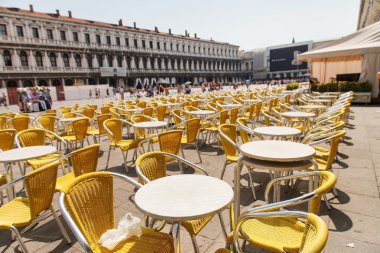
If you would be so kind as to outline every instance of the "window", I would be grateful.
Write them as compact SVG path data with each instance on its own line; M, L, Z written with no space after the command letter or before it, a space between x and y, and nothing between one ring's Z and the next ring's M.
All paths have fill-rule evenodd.
M7 31L6 26L5 24L0 24L0 35L7 35Z
M73 32L73 39L76 43L77 42L79 41L78 32Z
M57 63L56 56L54 53L50 53L50 55L49 55L51 67L57 67Z
M173 51L173 45L174 44L170 43L170 50Z
M198 47L198 52L200 55L201 51L201 47Z
M111 37L110 36L106 36L106 41L107 45L111 45Z
M78 68L82 67L81 60L81 56L78 54L76 54L74 58L75 59L76 65Z
M4 50L3 55L4 62L5 66L12 66L12 59L11 54L9 50Z
M137 48L138 47L138 43L137 39L134 39L134 47Z
M149 43L150 49L153 49L153 41L150 41Z
M46 31L47 33L47 37L49 40L53 40L54 39L53 32L51 29L47 29Z
M185 45L182 45L182 51L185 52Z
M113 67L113 59L112 55L110 55L107 57L108 65L109 67Z
M96 42L97 44L101 44L101 36L100 35L96 35Z
M192 47L188 46L188 52L190 52L191 48Z
M41 53L37 51L35 54L35 58L37 67L41 67L43 66L43 62L42 55Z
M121 42L120 44L120 37L116 37L116 45L120 46Z
M177 53L179 50L179 44L176 44Z
M206 48L203 48L203 53L206 54Z
M102 55L97 55L98 65L99 67L103 67L103 60L101 59L103 59Z
M118 67L122 67L122 56L117 56L117 59Z
M161 50L160 49L160 42L157 42L157 49Z
M24 37L23 28L22 26L16 26L16 33L18 37Z
M25 51L21 51L19 56L20 56L21 67L22 66L28 66L28 59L27 55Z
M90 38L90 34L89 33L85 33L85 42L88 44L92 43L91 42Z
M91 55L87 55L86 57L87 61L87 64L89 68L93 68L92 56Z
M164 43L163 45L165 52L167 49L166 45L168 44Z
M129 47L129 38L125 38L125 43L126 47Z
M34 38L38 39L39 37L39 33L38 28L34 27L32 29L32 34L33 38Z
M63 61L64 65L64 67L70 67L69 58L68 54L66 53L65 52L62 56Z
M146 40L142 40L142 48L145 49L146 48L145 41Z
M60 37L62 41L66 41L66 35L65 31L60 31Z

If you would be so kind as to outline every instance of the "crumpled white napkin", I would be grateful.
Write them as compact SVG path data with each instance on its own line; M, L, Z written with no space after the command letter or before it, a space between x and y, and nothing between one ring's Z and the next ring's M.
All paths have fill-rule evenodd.
M99 243L104 247L110 250L111 250L121 241L133 236L141 236L142 233L141 228L141 219L137 217L134 217L132 214L128 213L119 221L117 228L108 230L104 233L102 235L100 238Z

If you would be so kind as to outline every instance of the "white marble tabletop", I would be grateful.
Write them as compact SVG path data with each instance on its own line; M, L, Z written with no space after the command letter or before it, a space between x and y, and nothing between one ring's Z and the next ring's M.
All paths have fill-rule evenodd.
M286 141L264 140L266 141L257 141L249 142L244 144L240 147L241 153L245 156L256 159L261 160L269 161L286 162L299 161L311 159L315 153L315 149L311 146L299 143Z
M52 146L31 146L29 147L25 147L13 149L6 151L0 153L0 163L7 163L12 162L25 161L31 159L37 158L54 153L57 151L56 147Z
M60 118L59 121L62 122L72 122L74 121L84 119L88 119L85 117L72 117L70 118Z
M243 106L240 104L221 104L220 106L223 108L238 108Z
M147 121L145 122L141 122L135 123L134 122L133 127L138 128L158 128L165 127L167 126L167 122L163 121Z
M260 135L271 136L279 136L277 137L283 136L281 137L288 136L296 136L301 134L301 131L298 129L290 127L278 126L270 126L266 127L258 127L254 129L253 128L253 132Z
M145 214L153 218L175 222L186 220L193 220L216 214L227 207L233 199L233 191L231 186L225 182L219 179L213 177L200 175L176 175L161 178L153 181L145 185L138 190L135 196L135 203L138 209Z
M192 115L199 115L203 116L204 115L208 115L215 114L215 111L207 110L199 110L195 111L188 111L187 113L191 114Z
M280 113L282 116L287 117L306 118L316 117L314 113L303 112L293 111L290 111L286 112Z
M327 99L312 99L310 100L309 101L309 102L318 103L331 103L331 100Z

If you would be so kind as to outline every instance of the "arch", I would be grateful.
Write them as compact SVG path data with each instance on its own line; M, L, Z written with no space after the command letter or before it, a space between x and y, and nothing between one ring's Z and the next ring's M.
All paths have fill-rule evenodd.
M194 84L198 84L198 78L196 77L194 77Z
M89 78L88 80L88 84L91 85L96 85L96 83L97 83L95 78Z
M81 66L82 68L81 57L79 54L75 54L74 59L75 59L76 67L80 68Z
M130 87L134 86L133 85L133 79L132 78L128 78L127 81L127 85Z
M89 68L93 68L93 61L92 63L93 56L89 54L87 56L86 54L87 64Z
M9 50L5 49L3 52L3 58L5 66L12 66L12 59L11 54Z
M176 84L176 79L177 78L173 77L171 79L171 84L175 84L174 85Z
M52 85L55 86L61 86L62 84L61 80L59 79L53 79L52 81Z
M28 66L28 58L27 53L23 50L22 50L19 55L21 64L21 66Z
M74 82L72 79L65 79L65 86L73 86Z
M27 80L24 80L23 85L23 87L34 87L33 81L29 79L25 79Z
M51 52L49 55L49 56L51 67L57 67L57 59L55 53Z
M140 78L136 78L135 83L135 88L138 89L142 89L143 87L142 80Z
M122 67L122 63L123 59L122 56L118 55L117 57L117 61L118 67Z
M42 53L38 51L35 53L35 59L37 67L43 67L43 60Z
M149 84L149 79L148 78L144 78L143 83L143 87L144 89L148 88Z
M68 68L69 67L70 67L69 55L67 53L63 53L62 56L63 63L64 67Z
M108 55L107 58L108 65L109 67L113 67L113 56L112 55Z
M39 79L41 80L38 80L38 86L48 86L48 84L47 80L43 79Z
M103 56L100 54L96 55L96 57L98 62L98 66L100 67L103 67Z
M6 82L6 85L9 89L11 87L15 88L19 86L18 85L16 81L14 80L10 80Z
M156 86L156 82L157 82L156 78L152 78L151 81L150 86L152 87Z

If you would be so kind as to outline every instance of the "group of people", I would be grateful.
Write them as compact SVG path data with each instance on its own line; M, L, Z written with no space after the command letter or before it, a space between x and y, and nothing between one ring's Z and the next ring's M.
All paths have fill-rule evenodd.
M101 95L100 90L99 88L94 88L94 92L96 100L97 99L99 99ZM93 95L91 88L89 91L89 98L92 99L92 93ZM109 96L109 92L107 88L107 97Z
M50 94L50 89L44 86L38 87L39 86L34 87L22 88L17 89L18 95L18 104L21 112L35 112L44 111L50 109L51 109L52 103L52 98Z

